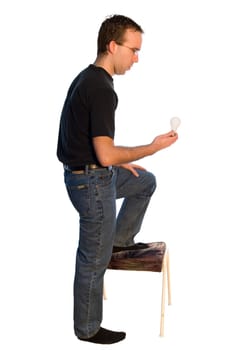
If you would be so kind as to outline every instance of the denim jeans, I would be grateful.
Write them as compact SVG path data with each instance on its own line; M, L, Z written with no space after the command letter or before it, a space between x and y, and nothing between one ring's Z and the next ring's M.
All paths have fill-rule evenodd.
M103 278L112 254L113 245L120 246L126 246L134 244L134 237L139 231L147 208L151 197L156 188L156 180L153 174L149 172L137 169L139 177L134 176L130 171L120 167L113 167L112 170L105 169L91 170L84 174L75 174L65 170L64 174L65 182L69 197L73 205L79 214L80 221L79 224L79 242L76 257L76 263L74 283L74 330L76 335L82 338L88 338L94 335L99 329L102 321L103 297ZM116 209L116 199L123 198L122 204L117 216Z

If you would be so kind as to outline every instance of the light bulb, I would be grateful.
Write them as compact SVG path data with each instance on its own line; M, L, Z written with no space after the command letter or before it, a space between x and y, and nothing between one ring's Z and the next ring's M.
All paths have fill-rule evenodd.
M171 129L171 131L172 129L175 133L176 131L179 126L181 122L180 118L176 117L172 117L170 121Z

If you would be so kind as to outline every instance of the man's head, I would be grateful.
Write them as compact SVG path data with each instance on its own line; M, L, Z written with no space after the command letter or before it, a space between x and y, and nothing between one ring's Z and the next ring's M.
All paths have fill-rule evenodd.
M102 24L99 30L98 37L98 44L97 53L98 55L103 54L105 54L108 50L108 46L111 41L114 41L120 45L124 43L125 39L125 34L127 29L143 34L143 29L135 22L131 19L125 16L121 15L114 15L105 19L105 20Z
M114 15L105 19L100 28L98 35L98 47L97 54L98 58L96 62L98 61L100 65L108 71L111 75L116 74L124 74L128 70L129 70L134 63L138 62L138 52L141 48L143 29L135 22L131 19L125 16L121 15Z

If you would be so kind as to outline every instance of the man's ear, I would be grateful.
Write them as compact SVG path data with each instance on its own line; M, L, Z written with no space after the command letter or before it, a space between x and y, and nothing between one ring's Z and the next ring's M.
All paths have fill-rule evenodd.
M113 54L115 52L117 45L115 41L113 39L108 45L108 51Z

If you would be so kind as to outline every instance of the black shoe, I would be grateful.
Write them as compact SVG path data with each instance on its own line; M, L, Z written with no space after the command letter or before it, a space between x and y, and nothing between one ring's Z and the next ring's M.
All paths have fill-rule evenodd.
M139 243L129 246L125 247L121 247L115 246L113 248L113 253L119 252L122 251L133 250L144 249L148 248L148 244L146 243Z
M118 342L122 340L126 337L126 333L122 332L117 332L109 330L106 329L101 327L97 333L93 336L89 338L82 338L78 337L80 340L94 343L103 344L110 344Z

